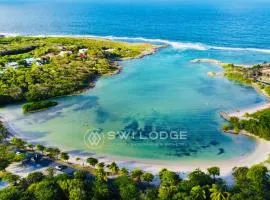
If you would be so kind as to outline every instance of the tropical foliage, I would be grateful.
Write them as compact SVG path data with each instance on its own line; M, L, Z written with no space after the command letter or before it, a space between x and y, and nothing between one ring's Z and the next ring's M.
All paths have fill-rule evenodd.
M239 130L244 130L256 136L263 138L267 140L270 140L270 109L266 109L257 112L253 114L247 114L244 118L244 119L239 120L239 119L235 117L231 117L229 121L231 123L230 124L226 126L227 130L234 130L234 132L241 131Z
M149 44L135 44L106 40L82 38L65 38L43 37L5 37L0 39L0 105L22 100L33 101L37 101L46 99L57 96L66 95L90 86L94 82L97 77L117 71L115 60L132 58L139 56L143 52L151 50L153 46ZM8 66L15 63L16 67Z
M230 200L240 200L244 199L253 200L266 200L270 199L270 179L268 169L262 165L256 165L249 168L245 167L233 168L234 185L230 187L227 186L225 181L219 177L221 173L219 167L212 167L207 169L207 173L197 169L189 173L184 180L178 174L167 169L162 169L157 176L139 169L135 169L130 172L126 168L121 168L114 162L107 164L100 162L95 158L89 157L87 161L93 170L88 170L89 166L80 167L80 170L77 169L73 174L64 174L56 175L55 168L48 168L44 173L40 172L30 173L27 177L22 178L5 171L6 167L13 162L19 162L23 160L23 153L17 155L16 151L21 150L28 152L37 151L57 162L67 161L69 158L68 152L62 152L57 148L46 147L41 145L31 145L18 138L13 138L9 140L3 136L2 143L0 143L0 178L9 182L9 187L0 191L0 200L85 200L104 200L108 199L135 200ZM155 179L155 184L152 183Z
M80 171L75 172L71 177L65 174L55 175L54 171L46 175L40 172L31 173L25 178L20 178L9 173L5 173L4 179L12 183L10 186L0 191L0 199L9 200L59 200L87 200L91 199L96 200L114 199L129 200L190 200L240 200L244 199L253 200L268 200L270 196L270 181L267 168L261 165L256 165L249 168L235 168L233 174L235 181L235 185L229 188L221 178L213 179L207 174L198 169L188 175L188 179L182 180L176 173L163 169L160 173L160 185L148 184L152 182L152 177L147 173L143 172L143 177L148 177L146 182L138 182L133 176L121 175L109 180L103 168L98 169L100 174L93 179L84 172ZM130 173L140 175L137 169ZM209 168L209 171L214 170Z
M49 108L57 105L58 103L54 101L44 100L45 101L33 102L25 103L23 106L23 111L26 113L31 112L35 112Z

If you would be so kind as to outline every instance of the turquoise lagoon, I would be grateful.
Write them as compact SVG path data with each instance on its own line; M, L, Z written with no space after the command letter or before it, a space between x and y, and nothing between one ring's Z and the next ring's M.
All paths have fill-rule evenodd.
M139 59L121 62L123 69L120 74L101 78L96 82L96 87L78 95L57 98L59 105L46 111L30 114L22 114L21 104L8 106L0 110L0 114L9 118L9 125L17 131L18 135L36 143L44 143L66 149L77 151L84 151L100 155L118 156L130 159L164 160L168 161L177 160L189 161L202 160L224 160L246 155L253 151L256 146L256 141L245 136L225 134L220 130L224 120L218 115L222 111L227 111L244 108L263 103L267 100L252 88L240 85L229 81L222 77L210 78L206 73L210 71L222 71L221 67L206 63L191 63L190 60L197 58L215 58L226 62L243 63L257 63L270 58L270 54L253 51L232 49L224 50L210 49L206 50L190 49L180 49L170 46L152 55ZM152 132L172 132L185 133L187 139L153 139ZM96 135L104 135L104 141L97 146L89 142L88 138L94 129ZM123 140L123 133L134 133ZM116 137L112 139L112 130Z

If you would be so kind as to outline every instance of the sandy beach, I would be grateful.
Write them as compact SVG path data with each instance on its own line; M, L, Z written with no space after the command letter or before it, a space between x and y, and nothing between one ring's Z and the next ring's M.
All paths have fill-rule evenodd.
M270 108L270 102L268 102L268 103L256 106L254 106L252 107L239 110L235 110L230 112L226 112L229 117L236 117L241 119L242 118L243 118L246 113L251 114L255 113L255 112Z
M122 157L107 155L99 155L101 154L94 155L90 152L81 152L74 149L63 148L59 147L62 151L68 152L70 156L69 162L82 165L86 165L86 159L89 157L95 157L101 162L109 163L116 162L120 167L124 167L131 170L135 168L139 168L145 171L151 172L156 175L162 168L166 168L173 171L178 172L183 178L188 173L198 168L204 171L206 171L208 167L216 166L220 167L221 172L221 176L230 183L232 180L232 170L234 167L249 166L260 163L264 162L268 157L270 153L270 142L262 139L256 138L256 142L257 144L255 148L251 153L247 153L243 155L236 157L232 159L224 160L211 160L211 158L208 160L184 161L147 160L132 158ZM8 115L6 116L2 116L1 121L3 121L12 135L19 137L31 143L36 143L40 142L32 138L23 138L20 130L16 127L9 123L12 119L12 115ZM232 116L239 117L239 118L243 117L245 113L252 113L266 108L270 108L270 103L261 105L237 111L228 112L227 115ZM200 62L213 63L211 64L223 65L224 63L220 61L211 59L196 59L192 61L196 63ZM154 48L144 52L136 58L140 58L144 56L150 55L154 53L159 49L165 46L157 46ZM47 146L52 146L52 144L44 144ZM244 135L241 137L250 137L245 135Z
M194 59L189 62L196 63L208 63L217 65L221 66L226 65L231 63L226 63L219 60L207 58L201 58L197 59ZM235 64L238 66L242 66L246 68L249 68L253 66L252 64Z
M69 153L70 157L69 161L70 163L82 165L82 166L87 165L86 160L89 157L95 157L101 162L108 164L112 162L116 162L120 167L124 167L130 170L137 168L150 172L157 175L160 170L164 168L177 172L182 178L186 177L188 173L198 168L204 171L206 171L208 167L216 166L220 167L221 173L221 177L225 179L229 184L233 184L232 171L234 167L246 166L248 167L257 164L261 163L268 159L270 152L270 142L262 139L258 138L256 140L257 144L253 152L232 159L224 160L217 160L185 161L175 161L153 160L147 160L132 158L94 154L90 152L82 151L78 151L74 149L62 148L60 147L61 150ZM2 117L2 120L5 124L12 135L20 137L19 130L9 124L7 120ZM30 143L34 143L34 141L27 138L22 138ZM52 146L49 144L44 144L47 146ZM243 135L243 137L248 137L250 136ZM247 111L243 111L240 113L244 113ZM79 160L76 158L80 158Z
M208 167L216 166L220 167L221 171L221 176L230 183L232 180L232 169L235 167L246 166L250 166L261 163L268 159L270 152L270 141L267 141L254 136L250 136L246 133L241 137L251 137L256 140L257 145L254 150L250 153L236 157L232 159L224 160L216 160L216 161L209 159L210 160L184 161L175 161L153 160L141 159L133 158L121 157L110 155L92 154L94 153L83 151L78 151L75 149L62 148L58 146L61 150L69 153L70 157L69 162L75 164L86 165L86 159L89 157L93 157L98 158L99 162L103 162L107 164L112 162L116 162L120 167L124 167L130 170L137 168L156 174L163 168L167 168L180 174L183 178L190 172L198 168L204 171L206 171ZM20 134L20 130L8 122L12 121L13 117L15 117L8 113L4 116L1 116L1 120L5 125L8 129L11 134L15 136L20 137L30 143L39 143L35 140L30 138L25 138ZM240 110L235 110L228 112L226 112L228 116L232 117L233 116L241 118L247 113L251 114L258 111L263 109L270 108L270 101L269 103L263 104ZM52 146L52 144L43 144L46 146ZM80 157L80 160L76 159Z

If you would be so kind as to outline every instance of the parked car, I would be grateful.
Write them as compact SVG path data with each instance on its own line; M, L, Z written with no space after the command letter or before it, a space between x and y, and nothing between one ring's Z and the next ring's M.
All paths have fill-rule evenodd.
M58 165L54 168L57 170L61 171L67 168L67 166L62 165Z

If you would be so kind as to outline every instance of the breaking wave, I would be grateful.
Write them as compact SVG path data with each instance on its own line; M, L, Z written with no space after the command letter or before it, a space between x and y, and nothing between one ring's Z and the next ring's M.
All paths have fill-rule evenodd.
M152 39L141 37L127 37L107 36L86 35L34 35L16 34L12 34L0 33L0 35L15 36L20 36L18 35L25 36L40 36L65 37L69 36L72 37L84 37L99 38L115 40L129 41L140 42L147 42L159 44L165 44L170 46L176 49L183 50L195 50L204 51L213 49L214 50L236 51L246 51L264 53L270 54L270 49L252 48L240 48L230 47L214 46L201 43L182 42L178 41L172 41L161 39Z
M133 37L135 38L129 37L119 37L112 36L108 36L104 37L100 37L114 40L118 40L137 41L141 41L155 43L167 44L167 45L171 46L176 49L186 50L190 49L203 51L212 49L217 50L237 51L250 51L264 53L270 53L270 49L252 48L242 48L226 47L214 46L208 45L201 43L180 42L176 41L172 41L160 39L149 39L141 37ZM92 37L96 37L98 36L94 36Z

